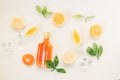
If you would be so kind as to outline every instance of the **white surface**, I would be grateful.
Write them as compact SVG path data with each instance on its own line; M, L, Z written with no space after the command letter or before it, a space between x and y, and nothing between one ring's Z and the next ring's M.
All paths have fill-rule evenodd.
M15 16L22 17L24 20L26 25L27 24L32 23L37 24L40 28L40 29L37 35L29 39L28 38L29 42L27 41L24 43L14 48L14 53L11 55L6 55L0 48L0 80L62 80L60 79L67 80L119 80L120 78L120 47L120 36L119 38L120 30L120 26L119 21L120 17L119 0L0 0L0 41L8 40L11 39L15 38L18 33L11 28L10 24L10 20ZM83 31L84 41L83 49L85 53L85 49L89 46L95 41L103 45L104 49L103 55L101 57L99 61L94 61L95 64L90 67L89 69L83 70L79 67L80 62L78 61L77 60L75 64L68 66L64 65L62 61L62 56L64 52L71 51L75 53L78 57L76 58L82 58L82 54L81 53L76 51L72 41L72 39L70 35L70 30L69 26L76 26L81 29L80 30L82 33ZM35 64L33 66L29 67L26 66L22 63L21 58L25 53L32 53L36 58L37 47L37 43L42 41L43 36L43 32L45 31L48 30L52 32L51 39L51 41L54 47L54 51L53 54L57 54L59 56L60 62L61 65L58 67L63 67L67 70L67 74L61 74L56 72L52 72L45 70L44 70L37 68ZM66 14L68 18L66 22L62 28L56 28L52 23L50 18L45 19L35 11L35 6L36 4L41 5L46 5L50 8L49 9L55 12L62 12ZM94 24L97 23L101 25L103 29L103 33L101 37L97 40L93 40L89 35L89 29L90 25ZM73 21L72 17L69 16L76 13L81 13L87 15L95 15L96 17L97 18L93 21L86 23L78 21ZM93 57L87 56L95 60L96 60L96 58L92 58Z

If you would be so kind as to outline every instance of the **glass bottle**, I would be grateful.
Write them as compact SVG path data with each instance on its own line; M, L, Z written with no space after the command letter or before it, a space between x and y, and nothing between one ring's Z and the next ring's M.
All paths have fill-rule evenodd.
M44 38L43 42L39 43L38 46L37 57L36 61L36 65L39 67L44 67L45 69L46 65L46 60L52 60L52 44L50 42L50 33L49 32L45 32L44 34Z

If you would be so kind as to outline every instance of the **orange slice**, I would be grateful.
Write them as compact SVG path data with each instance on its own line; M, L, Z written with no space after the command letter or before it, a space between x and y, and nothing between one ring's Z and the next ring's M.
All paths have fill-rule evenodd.
M32 65L34 62L34 57L30 54L25 54L22 58L24 64L28 66Z
M30 36L37 32L38 28L39 27L34 26L28 30L25 34L26 36Z
M92 25L90 28L90 34L94 37L99 37L101 34L102 33L102 29L100 25Z
M64 22L64 15L60 13L56 13L53 17L53 20L54 24L59 25L63 24Z
M11 26L15 29L19 29L24 28L23 20L20 18L13 18L11 22Z
M75 42L75 43L80 44L81 43L81 39L79 33L78 34L77 30L73 30L73 38Z
M63 55L63 59L64 63L68 64L72 64L75 60L75 55L72 53L70 52L68 52Z

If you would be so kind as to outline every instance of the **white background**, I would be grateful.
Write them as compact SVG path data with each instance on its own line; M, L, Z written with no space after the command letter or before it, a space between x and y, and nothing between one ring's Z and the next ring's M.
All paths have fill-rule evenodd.
M120 35L119 37L120 31L120 26L119 22L120 16L120 1L118 0L0 0L0 41L8 41L14 39L18 35L18 31L13 30L10 25L10 22L13 17L22 17L24 21L25 24L34 24L38 26L40 28L38 33L34 36L31 38L23 40L23 43L19 45L15 45L13 49L13 53L11 55L7 55L3 50L4 49L0 48L0 80L62 80L114 80L119 80L120 78ZM59 67L64 67L68 73L64 74L63 74L55 72L50 72L49 70L45 70L37 68L35 64L32 66L28 67L23 64L21 59L24 54L27 53L31 53L36 59L37 45L38 43L42 41L43 37L43 32L47 30L51 32L51 42L54 46L53 51L54 49L53 54L57 54L58 55L60 60L60 64ZM40 15L36 12L35 7L37 4L42 6L47 5L51 11L64 13L66 17L66 21L64 25L60 28L57 27L53 25L51 17L45 19ZM91 57L87 55L86 54L85 50L88 46L92 45L93 41L103 45L104 49L104 50L103 54L98 62L95 57ZM79 52L81 51L76 51L76 47L73 42L70 29L70 25L78 28L83 34L83 42L84 42L82 46L83 53ZM101 37L99 39L95 40L89 36L89 29L90 25L95 24L97 24L96 23L101 25L103 29L103 33ZM67 65L63 64L62 59L62 55L68 51L72 51L77 57L77 59L75 63L71 65ZM90 22L84 23L85 22L76 21L72 18L73 14L77 14L75 13L80 13L86 15L92 15L96 16L95 20ZM91 65L89 69L83 69L78 65L80 64L79 59L84 56L83 55L93 59L95 65Z

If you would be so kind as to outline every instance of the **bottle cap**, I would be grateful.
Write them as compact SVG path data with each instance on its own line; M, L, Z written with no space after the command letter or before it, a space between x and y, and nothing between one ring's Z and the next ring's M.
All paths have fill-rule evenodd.
M49 39L50 37L50 32L44 32L44 39Z

